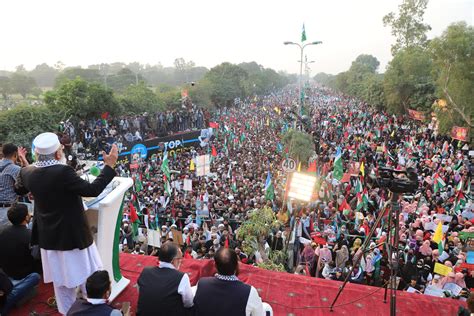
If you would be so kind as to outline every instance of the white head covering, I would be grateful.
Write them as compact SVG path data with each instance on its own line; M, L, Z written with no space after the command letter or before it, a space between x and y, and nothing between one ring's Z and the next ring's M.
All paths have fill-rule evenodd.
M39 135L33 140L33 144L37 153L41 155L48 155L52 154L56 152L60 146L60 143L57 135L53 133L49 132L47 132Z

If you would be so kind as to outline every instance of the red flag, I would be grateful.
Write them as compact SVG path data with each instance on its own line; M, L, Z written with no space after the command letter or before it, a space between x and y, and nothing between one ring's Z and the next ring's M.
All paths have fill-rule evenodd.
M130 204L130 217L131 223L133 223L137 221L139 220L137 219L139 219L135 208L131 202Z
M307 172L316 172L317 168L317 164L315 159L310 165L307 170Z
M225 248L229 248L229 241L228 236L225 240L224 245Z
M216 146L212 146L212 151L211 155L214 157L218 156L217 155L217 151L215 147Z
M351 210L351 208L349 204L347 202L345 198L342 203L339 207L339 211L350 210Z
M105 120L109 117L109 112L105 112L101 114L101 118Z
M209 122L209 127L212 128L219 128L219 124L216 122Z

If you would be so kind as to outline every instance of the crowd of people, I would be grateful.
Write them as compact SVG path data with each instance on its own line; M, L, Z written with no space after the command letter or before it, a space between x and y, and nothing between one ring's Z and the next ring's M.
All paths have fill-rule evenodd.
M113 143L118 144L119 148L124 144L139 142L159 136L163 136L184 131L191 130L201 129L205 127L205 123L209 118L209 112L205 109L193 106L177 110L153 113L146 113L139 115L128 115L117 117L112 116L107 113L103 113L100 117L93 119L87 119L79 120L75 125L70 121L60 122L58 129L61 138L61 142L65 145L66 153L86 159L97 158L98 154L103 150L108 151Z
M174 155L163 153L152 159L139 160L135 169L123 163L115 166L116 174L134 177L134 186L125 199L120 248L123 252L160 256L161 248L172 243L182 252L182 258L211 259L226 249L233 250L242 264L261 265L273 258L276 252L283 254L282 265L286 271L314 277L377 286L385 286L390 276L389 252L398 252L397 288L401 290L430 295L466 299L474 285L474 270L470 269L471 239L474 235L474 206L471 189L474 164L468 144L437 133L435 121L423 123L404 116L390 115L353 98L338 94L324 88L314 87L307 91L304 116L294 111L297 93L290 90L242 103L238 106L218 109L210 113L196 108L185 115L164 113L118 118L104 116L101 120L80 123L76 128L66 123L60 141L74 153L89 151L95 158L99 149L109 148L93 144L120 142L121 137L131 143L157 135L212 126L212 135L205 142ZM292 156L291 145L283 141L283 135L292 128L309 133L314 143L314 152L309 161L300 161L298 169L318 178L311 202L298 201L287 196L289 178L281 163ZM416 174L416 189L391 201L400 205L398 248L389 248L395 229L388 232L391 195L388 188L374 183L384 168L399 170L413 170ZM255 236L256 245L250 245L239 233L240 226L257 210L271 209L277 225L272 225L271 233ZM18 157L26 165L25 153L22 149L5 157L0 166L0 186L13 187L20 170L12 166ZM208 174L199 176L196 172L197 157L208 154L211 159ZM4 213L14 203L11 189L0 196ZM267 194L270 186L274 188L273 194ZM160 239L151 238L157 232Z

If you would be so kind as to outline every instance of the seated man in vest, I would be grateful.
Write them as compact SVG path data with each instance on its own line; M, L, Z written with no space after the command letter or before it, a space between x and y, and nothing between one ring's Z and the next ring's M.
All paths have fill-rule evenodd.
M188 314L188 308L193 307L193 294L190 283L189 276L182 272L178 271L183 257L182 253L178 246L172 242L168 241L162 245L159 254L159 258L160 262L159 267L145 267L140 276L137 282L139 289L139 293L136 316L146 316L148 315L157 316L161 315L166 316L179 316Z
M110 316L122 316L122 312L113 308L107 304L107 300L111 292L111 284L108 272L105 270L97 271L87 278L86 285L87 299L85 300L81 298L75 301L67 313L68 316L79 315Z
M201 278L198 283L194 301L196 316L218 315L233 316L264 316L264 310L261 299L257 291L254 287L241 282L237 277L238 271L238 257L235 251L229 248L222 247L216 253L214 257L217 274L213 277Z

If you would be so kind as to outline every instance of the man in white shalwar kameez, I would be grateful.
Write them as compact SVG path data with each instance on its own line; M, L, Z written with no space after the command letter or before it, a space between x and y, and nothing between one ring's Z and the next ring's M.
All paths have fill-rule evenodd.
M102 269L102 263L87 221L81 196L90 197L99 195L116 174L113 168L117 160L118 154L117 146L113 146L108 156L104 151L103 156L105 165L100 175L91 183L81 179L71 167L65 164L63 148L55 134L51 133L42 133L33 140L37 162L33 165L22 169L16 185L17 194L25 194L29 192L33 195L35 202L32 236L32 244L38 244L41 250L44 283L53 283L58 310L62 314L66 314L76 299L76 288L80 286L85 294L85 281L93 272Z

